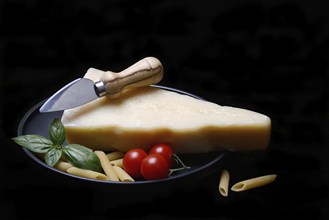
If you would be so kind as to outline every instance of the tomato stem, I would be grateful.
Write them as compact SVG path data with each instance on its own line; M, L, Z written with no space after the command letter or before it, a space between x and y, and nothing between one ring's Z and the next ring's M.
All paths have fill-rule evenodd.
M174 172L183 170L192 168L190 167L185 165L181 159L175 154L172 154L173 159L175 159L182 167L171 169L170 170L169 174L168 174L169 176Z
M183 170L188 169L185 167L182 167L178 168L170 169L169 172L168 176L169 176L174 172ZM187 167L189 168L191 167Z
M185 169L189 169L190 167L185 165L181 159L175 154L173 154L171 155L175 158L174 159L178 161L180 165L181 164Z

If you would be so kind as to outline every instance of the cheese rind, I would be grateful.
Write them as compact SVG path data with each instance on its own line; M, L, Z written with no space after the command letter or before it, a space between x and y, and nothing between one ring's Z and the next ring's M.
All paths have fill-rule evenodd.
M271 120L265 115L244 109L224 106L220 106L216 104L173 92L153 87L144 87L124 91L118 99L100 98L77 108L65 110L62 119L66 132L68 142L81 144L96 150L117 150L125 152L134 147L146 149L157 143L169 143L177 153L201 153L225 149L232 150L250 150L266 148L270 140L271 126Z

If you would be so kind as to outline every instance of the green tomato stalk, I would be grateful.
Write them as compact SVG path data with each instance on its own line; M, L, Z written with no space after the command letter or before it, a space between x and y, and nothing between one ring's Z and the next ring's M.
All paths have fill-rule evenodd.
M174 168L170 169L169 172L168 176L169 176L173 173L178 171L187 170L185 169L190 169L191 167L185 165L181 159L175 154L172 154L172 158L178 163L176 164L180 164L181 166L182 167Z

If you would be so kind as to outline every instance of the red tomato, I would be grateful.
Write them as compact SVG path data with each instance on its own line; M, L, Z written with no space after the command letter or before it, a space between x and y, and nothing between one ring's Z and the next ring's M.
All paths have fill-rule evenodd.
M123 158L123 167L126 172L132 177L134 178L138 178L142 177L141 170L141 164L143 160L143 159L147 157L147 153L143 150L141 149L135 148L130 150L126 153L125 154Z
M152 180L161 179L167 177L169 173L169 165L165 158L159 154L152 154L143 159L143 160L141 164L141 172L143 177L147 180Z
M172 159L173 151L173 150L169 145L165 144L156 144L150 149L149 154L159 154L163 156L169 164L170 167L173 167L176 163L176 161Z

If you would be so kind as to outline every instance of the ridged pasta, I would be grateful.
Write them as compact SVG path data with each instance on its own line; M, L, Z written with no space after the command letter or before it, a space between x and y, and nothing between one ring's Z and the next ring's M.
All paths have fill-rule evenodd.
M254 188L269 184L270 183L271 183L275 180L277 175L275 174L270 174L272 175L267 175L254 178L241 181L235 184L231 187L231 190L237 192L243 191Z

